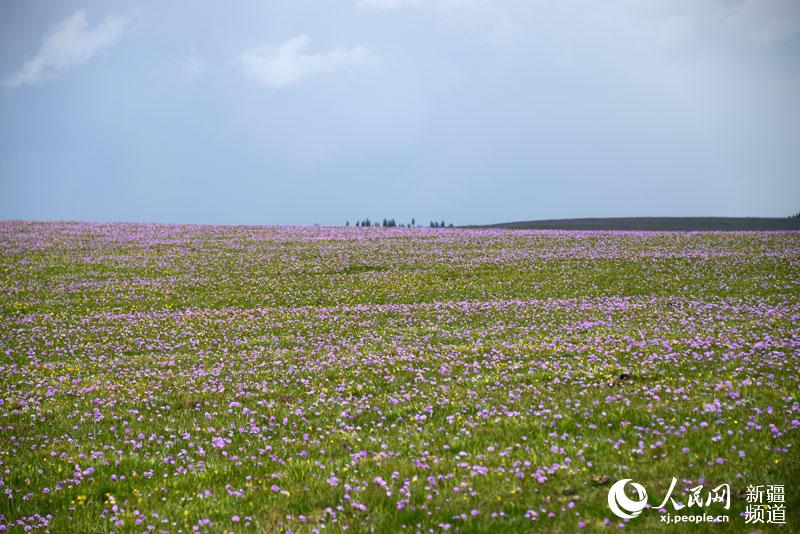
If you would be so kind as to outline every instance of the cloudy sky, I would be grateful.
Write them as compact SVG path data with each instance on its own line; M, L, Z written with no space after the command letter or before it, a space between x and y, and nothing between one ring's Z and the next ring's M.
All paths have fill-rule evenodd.
M451 221L460 224L561 217L667 215L785 216L800 209L800 2L793 0L267 0L228 3L23 0L5 0L0 7L0 218L271 224L339 224L360 217Z

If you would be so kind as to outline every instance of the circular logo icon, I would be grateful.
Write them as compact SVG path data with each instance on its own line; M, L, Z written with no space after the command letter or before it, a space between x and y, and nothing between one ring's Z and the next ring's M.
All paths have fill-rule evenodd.
M645 488L640 484L631 481L631 485L638 495L638 500L634 500L628 497L625 492L625 486L632 479L623 479L618 481L609 489L608 496L608 505L612 512L619 517L625 519L631 519L638 516L647 504L647 493Z

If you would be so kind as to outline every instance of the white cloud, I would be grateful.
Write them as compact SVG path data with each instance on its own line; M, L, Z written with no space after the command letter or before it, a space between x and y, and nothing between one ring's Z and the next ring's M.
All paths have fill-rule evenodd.
M200 59L196 58L191 58L187 63L185 68L187 73L192 76L197 76L203 73L206 69L206 65L204 61Z
M340 46L326 52L311 53L306 51L310 38L305 35L298 35L278 45L268 45L255 48L240 55L237 61L246 75L268 87L277 88L297 83L307 77L354 68L375 63L376 59L367 49L361 46L350 47Z
M5 79L3 85L9 88L38 83L44 80L55 77L63 72L87 62L98 52L115 44L123 35L127 21L124 17L110 16L93 28L88 28L84 11L79 11L58 23L44 37L39 51L16 72Z
M768 46L796 35L800 34L800 3L796 0L743 0L731 7L727 18L722 21L723 29L731 33L747 43L759 46Z
M768 47L800 34L800 3L796 0L713 0L702 2L695 0L637 0L634 4L648 12L655 14L661 21L666 33L677 40L687 44L703 36L715 35L729 37L742 44L760 47Z
M391 10L417 6L424 7L429 7L442 10L468 7L471 5L481 5L485 6L499 3L498 0L358 0L357 5L362 8L385 10Z
M513 42L531 32L531 26L536 26L560 13L568 13L574 19L585 19L600 10L612 11L630 9L632 15L654 16L661 26L657 30L665 42L689 42L715 35L731 38L742 44L756 46L770 46L800 34L800 0L625 0L621 2L598 2L592 0L355 0L357 7L367 10L388 12L406 9L414 9L432 14L442 25L472 31L490 42L501 43ZM569 32L569 20L564 20L556 27Z
M536 0L369 0L357 0L357 7L367 10L382 11L392 11L413 8L426 11L434 15L443 26L461 29L473 32L481 36L485 41L495 44L506 44L514 42L521 34L521 30L515 18L519 13L535 7Z
M433 0L359 0L358 6L364 8L368 8L384 10L390 10L410 6L430 4L437 3L436 0L432 1Z

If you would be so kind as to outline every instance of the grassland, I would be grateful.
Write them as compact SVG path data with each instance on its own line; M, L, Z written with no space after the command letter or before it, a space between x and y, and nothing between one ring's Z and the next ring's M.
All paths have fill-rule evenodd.
M800 218L730 217L617 217L615 218L581 218L521 221L489 225L485 227L512 229L563 230L638 231L755 231L800 230Z
M691 487L731 484L730 523L694 526L693 532L769 530L771 526L744 524L747 485L786 485L786 532L800 529L800 432L800 232L695 233L568 232L441 229L289 228L4 222L0 224L0 350L0 524L11 530L42 528L56 532L168 532L461 531L465 532L686 531L687 526L665 526L654 508L627 522L613 515L606 504L610 484L625 477L647 486L651 502L660 501L674 476L680 479L673 497L686 504ZM718 503L691 512L724 513Z

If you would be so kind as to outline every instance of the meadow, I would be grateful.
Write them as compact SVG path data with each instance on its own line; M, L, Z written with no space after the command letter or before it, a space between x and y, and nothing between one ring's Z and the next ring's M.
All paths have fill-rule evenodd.
M117 224L0 222L0 531L47 530L55 532L340 532L466 532L687 531L686 525L665 525L655 505L630 521L614 516L606 502L610 486L627 477L647 487L651 502L660 501L676 476L675 499L686 504L694 488L731 485L730 522L692 526L694 532L800 531L800 399L800 232L615 232L202 226ZM786 526L744 523L748 485L785 485ZM690 512L726 513L718 502Z

